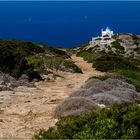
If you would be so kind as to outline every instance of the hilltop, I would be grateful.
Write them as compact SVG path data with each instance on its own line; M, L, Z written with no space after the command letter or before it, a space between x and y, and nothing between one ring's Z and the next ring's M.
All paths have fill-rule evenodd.
M126 57L132 57L138 59L140 58L140 35L133 34L129 34L117 33L119 34L115 34L110 38L107 37L103 38L99 37L93 38L94 39L87 44L84 45L86 46L75 48L77 51L84 50L92 52L102 52L100 51L107 52L105 53L111 52L115 54L122 55Z

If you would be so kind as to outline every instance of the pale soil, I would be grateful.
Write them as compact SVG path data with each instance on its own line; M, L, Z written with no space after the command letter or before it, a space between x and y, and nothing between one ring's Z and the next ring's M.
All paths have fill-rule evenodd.
M32 138L35 132L42 128L47 129L51 126L53 126L57 120L53 119L52 117L53 111L57 105L61 102L72 93L80 88L85 82L88 78L92 76L103 75L104 73L99 72L92 68L91 64L86 63L82 58L77 57L73 54L72 58L75 63L82 69L83 73L84 74L77 74L65 72L60 72L58 73L66 78L62 78L58 79L54 82L42 82L36 83L37 87L38 88L31 88L21 87L17 88L14 92L6 93L5 99L2 102L0 97L0 138Z

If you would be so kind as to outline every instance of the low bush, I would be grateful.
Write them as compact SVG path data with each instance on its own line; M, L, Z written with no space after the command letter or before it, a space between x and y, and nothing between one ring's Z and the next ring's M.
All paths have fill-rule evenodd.
M29 65L32 65L34 68L35 69L40 73L43 73L44 71L44 63L43 58L40 57L35 55L33 55L26 58L26 59Z
M127 82L134 85L135 86L137 91L140 92L140 75L139 71L132 70L128 69L127 70L125 69L117 69L119 70L115 70L114 73L117 73L126 77L127 78Z
M56 126L51 128L47 131L43 130L40 130L39 133L35 134L34 138L37 139L139 139L140 137L140 108L138 105L130 104L132 105L124 104L122 105L114 105L113 107L109 108L100 109L98 110L89 112L84 115L77 117L68 117L60 119L56 124Z
M84 50L77 53L78 58L79 57L83 57L84 60L88 62L92 62L92 60L93 54L91 52L85 51Z
M114 104L123 104L125 102L129 102L127 100L123 101L125 100L122 100L118 97L113 94L104 93L100 93L98 94L94 94L90 96L90 99L100 104L102 104L108 106L112 106Z
M49 56L48 57L44 57L44 62L45 66L53 70L57 70L55 71L60 70L67 71L77 73L82 73L81 69L76 65L75 66L74 62L69 59L70 60L65 59L61 57L57 57Z
M94 87L94 85L92 88L92 85L90 89L82 89L78 91L77 91L70 95L70 97L86 97L90 98L91 95L92 97L92 95L104 92L103 90L98 87Z
M21 51L17 52L17 51L15 52L6 47L0 47L0 53L1 51L0 55L1 59L0 60L0 71L2 71L4 73L8 73L13 76L17 78L20 77L21 74L24 73L26 74L31 72L33 69L33 67L29 65L28 64L27 60L25 58L24 53L20 52Z
M87 98L79 97L71 97L65 100L57 107L56 108L54 112L54 116L55 118L59 118L67 116L77 116L81 115L90 110L97 109L98 105L97 107L97 103L96 103L91 100Z
M122 41L117 40L111 43L113 45L111 47L115 48L119 50L124 51L124 47L122 46L121 46L120 42Z
M54 55L58 57L69 58L69 56L66 51L62 50L61 48L57 48L49 46L43 45L44 48L47 54L49 54Z
M57 70L61 70L63 64L66 69L68 69L68 68L73 70L73 72L81 72L81 70L71 61L66 60L66 58L70 58L70 57L66 52L65 50L44 45L41 45L30 42L19 41L13 40L0 40L0 65L0 71L4 73L7 73L14 77L18 78L23 74L27 74L29 77L29 79L35 79L32 76L38 77L39 75L40 74L45 73L43 74L48 74L49 71L46 69Z
M103 76L94 76L90 78L89 79L89 80L96 79L103 80L101 81L108 79L108 78L117 79L128 83L135 86L136 87L136 91L140 92L140 73L138 71L128 70L119 69L114 71L112 72L114 73L108 73ZM89 87L91 84L93 83L89 84Z
M109 105L109 106L114 104L131 103L140 103L140 94L136 92L136 88L132 85L127 83L128 82L120 81L122 80L108 78L108 79L101 81L97 79L89 79L86 83L82 88L82 89L76 92L69 96L72 97L84 97L94 101L95 102L99 104L103 104L107 106Z
M139 55L140 53L140 47L138 47L133 50L136 51Z
M65 60L63 63L64 67L67 69L71 69L72 71L70 72L82 73L82 70L76 65L75 65L73 61L69 60Z
M45 50L41 47L40 46L30 42L17 41L13 40L1 40L0 43L0 58L1 56L0 63L0 71L2 71L4 73L8 73L13 76L17 78L19 78L23 73L31 76L33 72L34 67L27 62L26 57L29 56L33 55L37 53L43 53ZM34 77L29 77L32 78Z
M139 70L138 66L139 62L138 60L135 60L131 58L131 59L123 57L124 56L117 55L110 52L109 53L99 52L100 53L95 53L93 56L93 67L100 71L106 71L104 72L111 71L117 69L124 69Z
M44 63L47 68L54 70L56 70L56 71L61 69L62 63L65 61L64 58L60 57L55 56L57 57L50 56L46 56L48 57L44 57Z
M96 52L92 53L87 51L83 51L85 50L79 52L78 51L77 56L84 57L82 58L88 62L93 63L93 67L100 71L107 72L107 71L111 71L117 69L129 69L138 70L138 65L140 62L137 60L126 58L120 55L112 53L113 52L106 53L102 51L103 52L98 52L94 53Z

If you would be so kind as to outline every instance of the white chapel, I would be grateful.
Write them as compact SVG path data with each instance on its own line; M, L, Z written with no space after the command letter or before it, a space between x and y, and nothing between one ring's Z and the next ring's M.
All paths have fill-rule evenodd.
M109 29L111 28L107 27L106 30L103 30L102 28L101 33L101 37L104 38L112 38L113 35L113 31Z
M104 46L110 46L111 44L114 40L112 37L114 33L108 26L105 30L101 29L101 36L96 37L92 37L92 40L89 42L90 46L97 46L95 45Z

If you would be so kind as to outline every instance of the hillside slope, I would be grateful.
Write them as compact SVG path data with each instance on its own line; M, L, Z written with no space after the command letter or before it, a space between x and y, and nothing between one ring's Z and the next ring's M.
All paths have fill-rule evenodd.
M55 72L59 70L64 71L66 71L74 73L82 73L82 72L74 63L70 57L65 50L58 48L48 46L34 43L30 42L11 40L0 40L0 87L0 91L12 90L15 87L21 86L25 85L30 87L33 86L35 81L46 80L50 78L53 79L60 75L55 75ZM49 75L50 73L50 76L46 76Z
M140 57L139 53L140 45L139 41L140 39L138 35L130 34L118 34L113 37L108 45L103 42L107 40L98 39L92 42L94 43L87 43L83 45L77 47L70 51L76 54L76 61L80 57L84 59L89 65L84 62L83 69L88 69L90 70L88 66L92 66L95 70L102 71L102 74L98 76L93 76L88 79L79 90L72 93L55 108L53 116L59 120L54 127L50 128L46 131L47 130L40 130L39 133L35 133L34 137L37 139L102 139L136 139L140 138L140 126L139 128L140 120L139 122L140 114L140 71ZM78 79L82 82L82 77Z
M61 75L65 78L59 78L55 81L46 82L42 82L36 83L36 88L29 88L21 87L17 88L13 91L8 92L6 91L0 92L0 127L0 138L31 138L36 131L43 128L47 129L55 124L56 121L58 121L53 118L53 112L57 105L59 104L72 93L80 89L80 88L85 82L89 77L94 76L104 75L104 73L97 71L93 69L91 64L86 63L82 58L77 57L74 55L72 55L72 61L82 69L83 73L84 74L58 71L57 75L58 74Z

